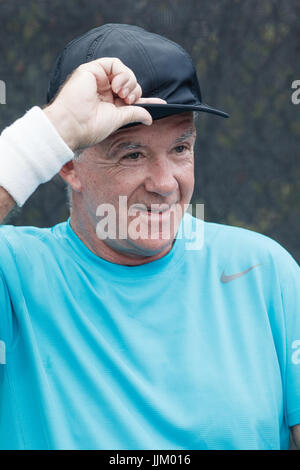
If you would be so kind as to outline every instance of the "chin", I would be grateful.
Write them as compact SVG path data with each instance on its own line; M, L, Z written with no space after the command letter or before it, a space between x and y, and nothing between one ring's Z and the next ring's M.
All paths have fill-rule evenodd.
M172 215L170 215L170 211L166 211L163 213L153 213L150 216L149 212L141 212L138 218L133 220L129 220L127 236L127 244L137 254L141 256L153 256L166 251L171 248L177 233L178 227L182 218L176 212Z
M165 251L168 252L171 248L174 242L174 238L166 240L167 239L148 239L128 240L129 244L130 244L137 255L150 257L161 253Z

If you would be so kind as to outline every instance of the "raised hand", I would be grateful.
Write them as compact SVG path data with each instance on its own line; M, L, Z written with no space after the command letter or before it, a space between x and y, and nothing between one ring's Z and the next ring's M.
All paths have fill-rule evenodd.
M81 65L72 73L59 91L55 98L44 110L46 114L67 144L73 151L91 146L100 142L122 126L134 122L139 122L146 125L152 125L152 116L142 107L132 105L138 103L165 103L165 101L158 98L141 98L142 90L136 79L134 73L117 58L102 58Z

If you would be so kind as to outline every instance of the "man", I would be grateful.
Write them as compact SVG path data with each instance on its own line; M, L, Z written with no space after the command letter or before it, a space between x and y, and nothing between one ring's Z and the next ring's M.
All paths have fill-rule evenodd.
M51 77L48 95L49 105L43 110L35 107L1 134L0 215L2 220L16 202L20 207L40 183L49 179L58 171L72 189L71 219L50 229L4 226L0 230L0 271L1 405L0 448L28 449L287 449L291 428L294 445L300 447L300 356L299 267L285 250L267 237L238 228L205 223L204 246L191 250L186 246L201 229L202 223L184 212L192 196L194 181L193 167L195 132L193 112L206 112L226 116L223 112L203 104L195 71L190 58L182 48L165 38L128 25L105 25L91 31L68 45L58 59ZM101 225L112 206L118 222L117 229Z

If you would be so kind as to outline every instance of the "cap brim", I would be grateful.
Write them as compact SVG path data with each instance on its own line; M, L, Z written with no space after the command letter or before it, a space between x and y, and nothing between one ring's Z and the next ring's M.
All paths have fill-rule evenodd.
M135 106L140 106L146 109L151 115L154 120L155 120L170 116L174 114L182 113L191 111L202 112L214 114L223 117L228 118L229 114L218 109L209 106L205 104L197 105L168 104L152 103L143 103L141 104L135 104ZM121 127L123 128L130 127L141 123L131 123Z
M229 114L218 109L209 106L205 104L197 105L168 104L152 103L136 104L135 105L143 107L148 110L151 115L153 119L157 119L165 117L174 114L191 111L211 113L217 115L227 118L229 117Z

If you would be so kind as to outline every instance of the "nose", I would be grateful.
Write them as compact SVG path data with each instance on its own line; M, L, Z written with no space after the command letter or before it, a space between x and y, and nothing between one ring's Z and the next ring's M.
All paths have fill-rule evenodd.
M144 182L145 188L148 192L153 192L165 197L171 195L178 187L178 183L175 177L174 172L174 168L172 168L172 164L166 159L162 158L158 159L154 162L149 163L149 167L148 174Z

